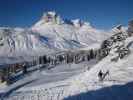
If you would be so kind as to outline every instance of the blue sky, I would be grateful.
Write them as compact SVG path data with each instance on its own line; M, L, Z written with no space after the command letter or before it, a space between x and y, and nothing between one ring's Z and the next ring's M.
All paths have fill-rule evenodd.
M17 27L15 26L22 27L29 27L39 20L43 13L49 11L55 11L60 14L63 18L72 19L79 18L86 21L90 22L94 27L98 28L107 29L111 28L115 25L120 24L127 25L128 21L133 18L133 0L0 0L0 26L4 26Z

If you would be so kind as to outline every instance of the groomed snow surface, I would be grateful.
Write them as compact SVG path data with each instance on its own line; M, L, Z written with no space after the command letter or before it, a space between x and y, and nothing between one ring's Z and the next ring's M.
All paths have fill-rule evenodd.
M54 71L50 70L51 72L44 71L38 72L36 72L30 75L24 79L20 81L20 83L25 80L33 80L33 82L25 84L21 88L21 86L10 94L8 98L5 99L10 100L90 100L132 100L133 96L133 91L132 93L133 87L133 82L132 84L133 78L133 66L132 58L133 60L133 56L132 52L131 55L117 62L111 62L112 55L108 56L98 63L94 65L94 61L91 62L93 62L92 67L91 64L84 63L76 65L74 64L70 66L66 65L61 65L64 66L63 69L58 69L58 65L57 67ZM97 75L100 69L104 71L105 73L108 69L109 70L109 74L102 82L100 81L99 80ZM80 69L82 65L83 69L79 72L75 70L73 73L73 71L69 72L69 71L60 73L59 70L64 70L65 67L70 67L74 70L76 66L78 70L79 69ZM78 75L75 74L74 76L69 78L65 79L65 73L69 74L70 75L75 73L76 71ZM50 80L50 79L47 78L52 78L51 80L53 80L57 78L58 81L57 81L48 82L44 80ZM64 76L64 80L60 79L58 80L58 74L60 74L63 78ZM90 69L88 70L89 65L91 65ZM41 72L44 76L42 78ZM37 80L34 79L39 79Z

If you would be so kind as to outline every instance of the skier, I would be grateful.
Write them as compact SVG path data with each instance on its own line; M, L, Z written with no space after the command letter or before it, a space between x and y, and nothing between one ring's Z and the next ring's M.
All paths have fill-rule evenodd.
M103 74L102 70L100 70L98 74L99 81L102 81L103 79L102 80Z
M108 74L109 76L109 71L108 69L106 73L101 72L103 71L101 69L98 74L99 80L99 81L103 81Z
M27 72L27 66L24 62L23 67L23 74L26 74Z

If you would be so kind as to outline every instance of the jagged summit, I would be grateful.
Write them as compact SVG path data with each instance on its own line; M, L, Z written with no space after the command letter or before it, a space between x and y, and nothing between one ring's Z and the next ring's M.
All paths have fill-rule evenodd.
M84 24L83 21L82 21L79 19L74 19L76 20L72 20L74 26L76 27L80 27Z
M56 17L57 15L58 14L54 11L50 11L46 13L44 13L43 17L48 16L50 16L53 17L51 16Z
M65 19L61 18L59 14L58 14L54 11L51 11L44 13L40 20L32 27L39 27L44 25L48 25L55 24L59 25L62 24L60 25L65 24L71 25L78 28L79 28L83 26L87 26L91 27L90 23L89 22L85 22L79 19L69 20L70 19Z
M78 28L82 27L83 26L87 26L91 28L92 28L92 27L89 22L85 22L79 19L76 19L71 21L73 25L74 26Z
M121 24L117 25L111 29L113 30L112 31L114 34L124 32L122 33L126 33L127 29L127 27L126 27Z
M62 20L59 15L55 12L54 11L50 11L48 12L43 14L42 18L33 26L38 27L45 24L61 24Z

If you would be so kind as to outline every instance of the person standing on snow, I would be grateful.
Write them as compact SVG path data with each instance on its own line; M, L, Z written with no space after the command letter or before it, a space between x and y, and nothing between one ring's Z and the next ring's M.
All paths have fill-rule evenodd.
M98 74L99 81L102 81L103 73L101 69Z
M103 81L108 74L109 76L109 71L108 69L106 73L101 72L103 71L101 69L98 74L99 81Z

